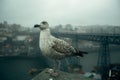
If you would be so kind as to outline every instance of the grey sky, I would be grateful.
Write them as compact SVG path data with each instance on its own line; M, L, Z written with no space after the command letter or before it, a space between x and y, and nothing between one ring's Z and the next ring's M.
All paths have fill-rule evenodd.
M120 25L120 1L118 0L0 0L0 22L2 22L6 20L9 23L15 23L20 24L27 27L33 27L34 24L39 23L44 20L48 21L52 27L53 26L59 24L69 24L67 23L74 25L94 25L98 24L105 25L107 24L112 25Z

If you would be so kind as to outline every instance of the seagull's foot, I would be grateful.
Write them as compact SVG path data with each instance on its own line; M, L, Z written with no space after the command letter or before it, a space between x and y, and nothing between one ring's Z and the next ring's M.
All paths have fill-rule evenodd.
M50 76L54 77L58 77L59 75L59 73L53 69L49 69L47 72L51 75Z
M58 77L59 75L59 73L58 72L54 72L49 75L53 77Z
M36 71L37 73L37 69L33 68L30 70L29 69L29 74L33 75Z

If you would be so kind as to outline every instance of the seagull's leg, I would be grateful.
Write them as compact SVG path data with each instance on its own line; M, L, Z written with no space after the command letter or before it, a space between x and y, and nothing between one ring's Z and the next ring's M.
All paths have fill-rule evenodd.
M54 69L56 71L60 70L60 61L59 60L55 60L55 64Z
M59 75L60 63L60 61L59 60L55 60L54 69L52 70L55 70L51 73L50 74L51 76L56 77Z

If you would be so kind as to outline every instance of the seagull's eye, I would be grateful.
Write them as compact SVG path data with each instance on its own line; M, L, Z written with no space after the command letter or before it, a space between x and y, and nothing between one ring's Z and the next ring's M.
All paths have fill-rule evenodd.
M42 24L46 24L48 22L43 21Z

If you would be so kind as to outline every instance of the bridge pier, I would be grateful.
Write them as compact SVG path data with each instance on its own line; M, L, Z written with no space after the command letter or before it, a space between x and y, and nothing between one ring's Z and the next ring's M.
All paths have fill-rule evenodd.
M81 65L80 61L80 57L70 57L69 59L68 57L69 63L74 64ZM78 35L75 35L73 39L72 37L73 46L77 49L79 49L79 42Z
M100 43L100 49L98 59L99 72L100 72L102 79L103 80L107 80L109 76L108 77L110 65L110 56L109 49L109 45L107 41L107 37L105 37L103 42Z
M79 49L79 42L78 35L75 35L75 40L74 38L75 44L76 49ZM82 65L80 63L80 57L75 57L75 61L77 61L78 65Z

